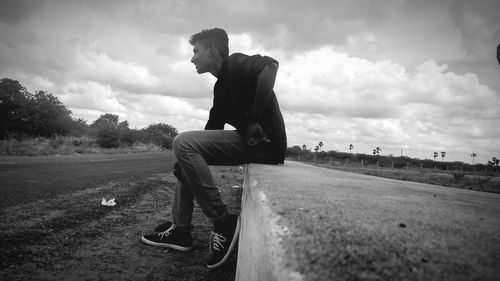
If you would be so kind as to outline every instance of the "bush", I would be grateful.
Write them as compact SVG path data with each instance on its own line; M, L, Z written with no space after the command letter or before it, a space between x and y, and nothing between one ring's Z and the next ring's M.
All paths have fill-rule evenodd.
M147 143L152 143L167 149L171 149L173 140L178 134L177 129L170 125L162 123L157 124L153 124L143 129L139 132L142 142Z
M72 145L75 146L80 146L82 143L83 142L79 139L75 139L71 141Z
M165 149L172 149L173 139L172 137L168 136L163 136L161 141L160 146Z
M97 134L96 141L99 146L103 148L115 148L119 147L120 143L120 137L119 130L110 126L102 126L97 132Z
M64 144L64 138L61 136L53 136L50 140L49 144L52 149L57 149Z
M453 174L456 181L460 181L460 180L464 179L465 175L465 173L463 172L457 172Z
M294 146L292 147L288 147L286 150L286 154L288 157L293 156L297 156L303 154L304 154L304 152L300 146Z
M131 146L136 142L137 142L139 138L138 133L136 130L132 130L128 129L126 130L122 130L120 140L121 144L128 145L126 146Z

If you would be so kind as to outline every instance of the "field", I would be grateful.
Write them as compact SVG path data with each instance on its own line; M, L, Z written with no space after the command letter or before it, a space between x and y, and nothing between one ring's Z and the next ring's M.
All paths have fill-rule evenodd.
M429 184L458 188L495 193L500 193L500 174L498 173L494 176L486 176L475 174L468 174L458 171L452 172L440 171L436 171L432 169L412 169L408 170L404 169L395 169L371 167L355 167L334 165L330 165L327 163L321 163L317 164L313 163L307 163L310 164L332 169L381 177L400 180L411 181Z
M150 231L158 224L170 218L171 205L175 187L175 178L169 171L151 176L120 176L101 181L81 189L64 192L59 195L20 204L10 204L0 210L1 227L0 231L1 245L0 280L234 280L236 261L235 251L231 259L221 268L214 270L206 270L205 265L208 254L208 238L211 228L211 223L202 213L196 203L193 224L194 251L187 253L166 250L149 246L140 242L140 236ZM238 167L221 167L211 167L224 201L232 213L239 213L243 178L243 170ZM113 207L101 206L101 198L116 198L117 205Z

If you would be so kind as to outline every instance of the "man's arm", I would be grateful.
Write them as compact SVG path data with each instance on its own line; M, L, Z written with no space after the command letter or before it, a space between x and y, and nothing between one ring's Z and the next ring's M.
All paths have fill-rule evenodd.
M263 110L267 104L272 94L278 68L278 65L274 63L271 63L264 68L258 76L257 81L256 90L256 94L254 100L253 106L250 112L248 112L249 123L245 137L246 142L251 146L256 145L260 143L270 142L259 123Z
M257 121L260 119L263 110L272 94L276 78L278 67L277 63L271 63L266 66L257 77L256 93L252 109L249 113L250 119Z
M212 107L210 111L209 118L204 129L207 130L222 130L224 127L225 123L219 118L217 110L215 107Z

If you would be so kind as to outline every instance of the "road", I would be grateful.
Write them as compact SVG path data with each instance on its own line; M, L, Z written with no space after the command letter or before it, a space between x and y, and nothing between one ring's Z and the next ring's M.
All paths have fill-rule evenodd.
M145 177L168 172L172 170L174 159L172 152L164 152L160 153L150 153L81 155L48 156L42 157L0 157L0 206L5 207L32 202L36 200L50 198L56 195L69 193L84 189L103 182L118 179L133 177Z

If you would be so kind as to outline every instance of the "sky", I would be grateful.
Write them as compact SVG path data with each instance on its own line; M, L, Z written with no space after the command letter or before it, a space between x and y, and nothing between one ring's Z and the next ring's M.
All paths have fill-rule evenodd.
M89 124L105 113L117 114L121 121L127 120L131 128L139 129L154 123L167 123L182 131L204 129L212 103L215 78L210 74L197 74L191 62L192 48L188 41L191 35L205 29L219 27L228 31L230 52L267 55L279 61L280 66L274 88L286 123L289 147L297 145L313 149L321 140L324 144L323 149L348 152L350 143L354 146L353 153L370 153L379 146L381 155L406 156L423 159L433 159L433 152L446 151L445 161L472 162L471 153L477 154L474 162L485 163L493 157L500 157L500 66L496 58L496 48L500 41L500 1L494 0L338 0L326 1L278 0L226 1L218 0L104 1L0 0L0 78L16 79L31 92L42 90L52 93L72 111L74 118L84 118Z

